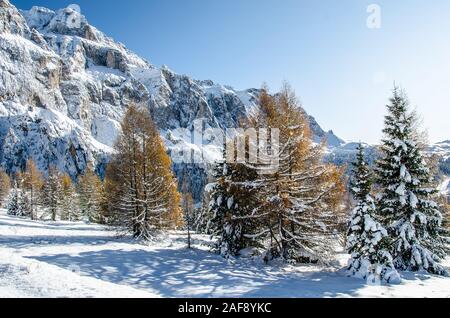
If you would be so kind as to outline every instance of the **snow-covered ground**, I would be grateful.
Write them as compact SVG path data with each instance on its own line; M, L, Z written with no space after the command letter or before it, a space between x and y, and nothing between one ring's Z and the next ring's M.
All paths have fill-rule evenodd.
M127 238L117 238L111 230L102 226L68 222L46 223L8 217L2 209L0 215L0 297L275 297L450 297L450 278L437 277L423 273L403 273L403 284L395 286L369 286L362 280L346 277L342 269L312 266L266 266L259 261L250 259L226 260L209 252L209 240L206 236L194 235L194 249L186 250L184 233L173 233L148 245L139 244ZM346 261L346 255L340 254L338 258L342 267Z

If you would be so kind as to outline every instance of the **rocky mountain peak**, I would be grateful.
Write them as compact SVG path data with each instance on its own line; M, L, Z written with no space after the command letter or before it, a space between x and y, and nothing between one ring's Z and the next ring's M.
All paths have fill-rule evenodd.
M28 36L30 31L28 27L24 18L14 6L7 0L0 0L0 33L5 33L16 34L22 36Z

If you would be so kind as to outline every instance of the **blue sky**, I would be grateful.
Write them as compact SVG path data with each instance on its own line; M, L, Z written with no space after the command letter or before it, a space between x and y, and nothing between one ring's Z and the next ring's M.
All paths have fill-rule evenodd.
M281 0L132 0L128 1L86 0L11 0L18 8L27 9L36 4L54 9L77 3L90 23L156 65L165 64L178 73L188 74L199 79L209 79L241 89L261 86L265 81L274 92L286 81L292 84L307 111L315 117L325 130L331 129L343 139L376 143L380 140L385 109L394 81L406 90L413 105L423 117L423 128L428 129L430 141L435 142L450 139L450 1L446 0L318 0ZM367 6L374 2L381 8L381 29L367 28Z

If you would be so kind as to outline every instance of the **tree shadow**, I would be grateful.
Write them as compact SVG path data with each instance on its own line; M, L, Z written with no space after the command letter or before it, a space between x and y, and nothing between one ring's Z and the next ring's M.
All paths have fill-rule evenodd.
M33 235L25 236L15 235L13 236L0 236L0 245L10 248L20 249L25 248L32 246L43 245L71 245L80 244L92 246L104 245L115 241L123 243L127 243L127 241L109 236L66 236L44 235Z
M48 256L34 257L34 259L52 264L64 268L79 268L81 274L117 284L130 285L138 289L151 290L157 290L163 297L185 297L189 298L218 297L325 297L356 296L356 292L366 284L363 280L348 278L341 272L330 271L320 272L294 272L284 273L275 268L248 261L240 260L234 263L226 260L219 256L206 251L181 249L159 249L151 251L143 250L107 250L96 252L87 252L76 255L65 254Z

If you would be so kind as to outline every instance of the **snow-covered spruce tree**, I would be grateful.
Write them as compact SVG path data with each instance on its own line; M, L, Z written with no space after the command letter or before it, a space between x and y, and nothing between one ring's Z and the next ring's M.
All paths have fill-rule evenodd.
M239 255L241 250L248 247L258 247L258 241L253 238L259 227L258 220L257 187L255 181L258 177L257 170L243 163L229 163L224 161L216 164L214 171L216 182L212 185L211 198L208 209L208 214L211 218L208 223L208 227L210 234L218 236L216 247L217 252L226 257Z
M309 124L301 107L293 91L286 85L278 96L272 97L264 89L260 97L259 108L255 117L251 120L253 127L279 129L279 166L273 174L261 173L258 181L260 188L259 197L265 230L261 232L268 235L269 246L267 251L266 260L280 258L292 262L325 262L330 259L337 237L336 233L340 218L340 205L344 191L344 184L342 178L342 171L331 165L324 164L322 160L322 146L313 144Z
M67 174L62 175L60 182L61 184L61 190L62 200L60 205L61 213L61 219L65 221L76 221L80 220L80 216L81 214L78 203L78 199L76 191L76 188L73 183L71 177Z
M375 279L389 283L400 283L400 277L394 266L392 257L389 251L390 244L387 231L377 219L375 201L371 195L372 187L372 173L365 159L363 146L359 144L357 158L353 165L353 173L350 186L356 205L352 212L347 233L347 250L351 255L348 267L348 271L349 275L358 277L372 281Z
M24 190L24 184L23 179L21 174L17 174L13 180L13 187L8 198L7 211L8 215L22 217L30 217L31 213L31 206L29 198L27 194Z
M442 216L438 209L438 205L432 199L436 189L430 187L431 182L430 173L419 146L416 128L416 119L414 115L409 109L409 104L405 95L395 87L390 103L387 107L389 113L385 118L384 138L381 146L382 158L376 163L377 179L381 192L377 199L377 206L392 239L391 253L394 259L394 264L397 269L414 271L425 270L431 273L446 275L447 271L438 263L446 253L445 239L441 235Z
M81 216L84 220L94 223L102 223L102 211L101 206L103 190L102 189L102 183L99 177L95 173L90 165L86 170L87 171L83 175L79 177L77 185L77 194L79 207Z
M7 207L7 211L8 215L22 217L30 217L31 213L31 206L29 198L25 192L22 187L18 187L19 182L18 184L15 180L14 186L10 194L8 201Z
M11 216L17 216L21 214L20 210L19 201L19 191L16 180L14 180L13 183L13 188L12 188L8 198L7 205L7 214Z
M52 166L49 169L48 175L44 181L43 187L41 193L41 200L43 208L48 211L48 215L49 213L52 221L56 221L57 215L60 214L60 210L62 201L63 201L62 194L61 175L57 168Z
M171 169L171 160L167 154L162 140L148 110L144 107L139 107L132 105L128 110L122 122L122 132L115 144L115 153L107 170L106 178L107 194L111 203L113 218L118 225L133 233L134 237L138 239L150 240L159 231L180 226L182 222L182 212L180 208L180 196L177 190L177 185Z

